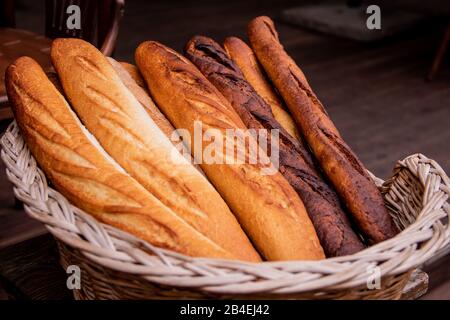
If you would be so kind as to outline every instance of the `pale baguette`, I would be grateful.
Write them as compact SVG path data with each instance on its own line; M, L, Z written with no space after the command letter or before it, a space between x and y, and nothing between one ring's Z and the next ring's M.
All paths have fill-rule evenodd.
M91 44L79 39L57 39L52 43L51 58L66 94L73 107L86 127L98 140L107 153L113 158L134 178L155 197L198 231L225 249L243 260L258 261L259 257L225 202L206 178L183 157L148 115L140 103L124 85L107 59Z
M201 168L223 196L256 246L267 260L287 260L300 259L311 260L325 257L312 224L299 197L278 171L272 175L262 175L260 164L251 164L247 162L243 163L235 162L231 164L201 163ZM154 41L148 41L141 44L136 51L135 59L140 70L155 101L175 127L188 129L193 137L194 120L201 121L204 129L216 129L224 135L226 130L246 129L243 123L228 102L192 63L172 50ZM243 150L247 158L250 149Z
M145 88L145 83L137 67L134 65L130 63L121 61L120 64L128 73L132 78L140 87Z
M29 57L22 57L9 66L6 72L6 87L10 103L23 137L37 162L57 189L75 205L91 214L101 221L133 234L157 246L192 256L211 257L231 259L246 258L241 255L236 255L222 247L198 231L157 199L121 168L101 147L95 139L82 125L62 95L49 80L36 62Z
M129 91L130 91L146 110L148 114L165 135L172 141L177 142L176 146L182 154L186 156L191 163L194 164L195 168L203 174L201 169L196 163L195 165L192 156L191 158L190 152L185 143L177 143L181 141L181 137L172 125L156 106L145 88L145 82L142 87L135 81L137 70L134 77L127 69L132 67L137 68L129 63L127 68L123 66L128 65L123 62L117 62L114 58L109 57L107 58L122 81Z

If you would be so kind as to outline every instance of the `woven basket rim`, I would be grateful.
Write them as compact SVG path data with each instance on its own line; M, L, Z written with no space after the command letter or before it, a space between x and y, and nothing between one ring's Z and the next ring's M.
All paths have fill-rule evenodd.
M407 169L416 177L424 189L422 209L413 222L395 237L352 255L316 261L278 261L255 263L207 258L194 258L156 247L127 233L99 222L91 216L69 203L67 199L47 184L46 178L21 137L17 124L14 120L7 129L1 140L1 156L6 166L7 177L13 184L15 196L24 203L24 207L27 214L45 224L46 228L60 241L79 250L89 259L102 266L116 271L141 275L143 280L165 286L189 288L219 294L238 294L261 293L282 294L297 293L316 290L335 290L351 288L367 283L369 268L378 267L382 277L397 275L411 270L419 266L437 252L444 249L450 243L450 205L448 200L450 195L450 180L439 164L421 154L414 154L397 163L392 177L385 182L373 176L375 182L379 184L387 203L395 206L394 198L399 196L390 187L402 170ZM405 226L404 222L398 220L393 216L396 223L401 227Z

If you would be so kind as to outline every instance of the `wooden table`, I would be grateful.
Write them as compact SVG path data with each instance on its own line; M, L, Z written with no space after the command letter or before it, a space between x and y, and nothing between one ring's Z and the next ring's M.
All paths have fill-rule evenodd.
M24 30L20 29L0 28L0 120L10 118L13 116L7 102L6 90L4 83L5 70L13 61L22 56L28 56L34 59L43 67L44 71L50 71L52 67L49 54L52 40L40 35Z

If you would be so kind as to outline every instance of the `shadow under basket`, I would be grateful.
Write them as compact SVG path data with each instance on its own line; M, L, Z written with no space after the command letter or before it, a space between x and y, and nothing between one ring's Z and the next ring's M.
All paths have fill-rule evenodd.
M45 175L39 168L21 136L17 126L14 121L8 128L1 141L2 148L1 156L6 166L7 177L13 183L15 196L24 203L25 211L33 218L42 222L58 242L62 267L77 265L81 271L81 288L73 291L76 299L232 299L399 299L412 271L441 250L445 250L450 241L449 215L450 179L436 162L420 154L412 155L398 162L391 178L385 182L373 176L382 193L386 204L395 222L402 232L393 238L373 246L353 255L316 261L296 261L249 263L226 260L189 257L153 246L131 235L99 222L92 217L69 203L67 199L48 185ZM376 277L381 278L380 286L372 286Z

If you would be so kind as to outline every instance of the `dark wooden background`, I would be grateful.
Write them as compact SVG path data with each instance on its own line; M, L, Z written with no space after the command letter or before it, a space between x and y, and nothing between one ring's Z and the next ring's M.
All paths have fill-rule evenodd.
M369 169L381 178L388 178L396 161L410 154L420 152L439 162L446 171L450 173L450 57L446 57L441 71L433 82L426 82L424 78L429 68L445 23L439 19L432 19L403 34L374 43L364 44L320 34L278 22L277 27L284 45L306 74L311 85L327 109L346 140ZM142 40L153 39L180 50L188 39L195 34L209 35L219 41L230 35L245 37L245 26L251 18L261 14L265 14L277 19L281 10L306 1L241 1L237 0L188 2L184 1L140 0L128 0L126 4L125 14L118 40L116 59L132 62L134 49ZM56 255L53 242L46 236L34 238L46 232L42 226L26 217L24 211L15 208L11 186L6 180L4 166L0 164L0 273L5 283L18 281L23 273L46 264L51 267ZM450 298L450 263L448 257L431 263L426 268L430 275L430 285L432 290L425 298ZM44 29L43 1L21 0L17 17L17 26L35 31ZM10 264L6 259L16 252L29 252L30 247L36 249L40 258L33 257ZM33 290L25 286L26 296L33 296ZM0 123L0 133L6 128L8 121ZM62 283L48 283L49 288L60 287ZM52 274L63 275L62 270L52 270ZM59 296L68 298L62 288ZM30 238L39 240L28 242L22 241Z

